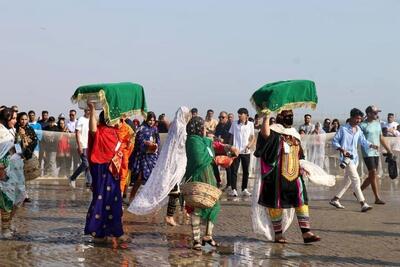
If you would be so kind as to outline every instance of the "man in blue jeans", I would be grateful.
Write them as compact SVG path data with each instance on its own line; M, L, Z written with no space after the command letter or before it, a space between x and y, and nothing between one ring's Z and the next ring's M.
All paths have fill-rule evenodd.
M86 187L91 187L92 178L90 173L89 164L87 156L88 141L89 129L89 122L90 110L85 108L84 116L79 118L76 124L75 130L75 134L77 143L77 149L81 159L81 163L79 166L69 178L71 188L76 188L76 180L79 175L83 172L85 172L86 182Z

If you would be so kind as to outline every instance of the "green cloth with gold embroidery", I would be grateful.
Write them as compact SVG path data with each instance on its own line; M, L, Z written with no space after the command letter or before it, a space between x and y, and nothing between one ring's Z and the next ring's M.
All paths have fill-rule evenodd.
M114 124L118 122L119 118L123 115L131 116L136 114L148 112L145 97L144 88L138 84L127 82L117 83L95 84L78 87L71 99L74 104L78 102L80 107L84 107L86 100L91 99L101 105L104 111L107 124Z
M302 107L310 107L315 109L318 99L315 84L313 81L307 80L289 80L287 81L281 81L264 85L253 94L250 100L254 107L259 113L268 112L278 112L285 110Z

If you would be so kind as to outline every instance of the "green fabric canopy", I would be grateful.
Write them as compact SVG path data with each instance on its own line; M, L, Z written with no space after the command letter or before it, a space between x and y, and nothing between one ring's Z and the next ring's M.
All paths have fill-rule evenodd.
M315 84L313 81L305 80L289 80L287 81L281 81L264 85L253 94L250 100L252 104L258 113L267 112L278 112L295 108L304 107L309 107L315 110L318 99Z
M80 108L86 108L86 104L88 99L96 101L96 106L100 105L100 109L104 109L105 118L108 124L112 125L118 122L119 118L123 115L131 116L140 113L145 114L147 111L147 107L145 98L144 89L141 85L128 82L121 83L95 84L78 87L71 99L73 103L78 103Z

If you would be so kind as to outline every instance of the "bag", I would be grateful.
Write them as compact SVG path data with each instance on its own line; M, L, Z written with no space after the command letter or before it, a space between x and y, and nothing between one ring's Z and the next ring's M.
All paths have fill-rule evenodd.
M386 154L385 156L386 156L385 162L389 163L388 164L388 168L389 176L391 179L396 179L398 175L397 164L396 159L397 158L390 154Z
M41 171L39 162L38 158L34 155L31 155L33 156L29 159L25 159L24 162L24 171L25 181L29 181L37 178L41 176Z
M220 166L226 169L230 167L233 162L235 158L227 156L220 155L222 156L216 156L214 160L217 166Z
M148 146L146 152L148 154L153 154L157 152L158 150L158 146L157 144L153 142L153 143Z

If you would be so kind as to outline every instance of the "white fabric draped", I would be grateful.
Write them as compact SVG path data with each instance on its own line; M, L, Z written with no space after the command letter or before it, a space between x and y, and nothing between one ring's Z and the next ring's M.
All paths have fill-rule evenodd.
M128 211L137 215L145 215L156 211L163 207L167 202L168 195L175 185L179 184L185 173L187 160L186 157L185 145L186 139L186 125L190 119L190 112L188 107L180 107L177 111L174 119L170 126L169 132L165 142L162 147L158 160L149 178L146 183L129 206Z
M0 124L0 158L3 158L12 147L14 147L14 137L11 133L4 125Z
M0 181L0 191L7 195L8 198L12 201L15 206L20 205L26 197L25 186L25 180L23 166L24 166L22 158L19 154L14 153L10 158L8 167L6 169L6 173L9 179ZM0 158L5 157L7 153L10 149L14 147L14 135L10 131L10 130L5 128L4 125L0 124Z
M251 217L252 221L253 231L258 234L265 236L265 238L271 241L275 240L275 236L271 220L266 207L259 205L258 202L260 193L261 183L260 159L257 159L256 168L256 174L254 187L252 199L252 212ZM313 163L301 159L300 163L302 168L303 168L309 173L306 176L310 181L316 184L327 186L333 186L335 183L335 177L326 173L323 169ZM291 208L289 209L284 209L282 217L282 227L284 232L288 229L292 222L295 214L295 208Z

